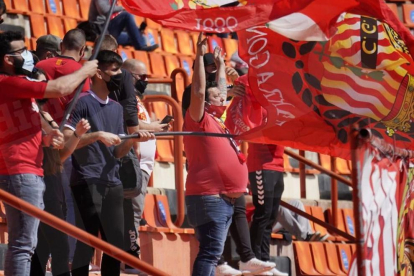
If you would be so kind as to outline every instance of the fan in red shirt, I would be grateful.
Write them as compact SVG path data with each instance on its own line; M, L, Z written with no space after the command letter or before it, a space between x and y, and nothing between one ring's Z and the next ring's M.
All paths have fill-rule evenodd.
M68 95L88 76L95 74L97 66L97 61L87 62L84 67L71 75L47 82L40 82L27 78L21 74L32 72L34 66L32 54L26 49L23 36L16 32L5 32L0 34L0 85L1 89L0 102L0 188L38 207L43 209L43 196L44 188L42 164L42 139L46 146L62 146L64 136L57 130L52 130L42 138L42 133L40 116L37 112L37 106L33 104L33 98L56 98ZM5 275L29 275L31 258L36 245L36 240L39 220L13 208L5 204L9 241L5 264Z
M184 137L184 146L188 163L188 174L186 184L186 201L189 223L195 228L196 236L200 244L198 254L193 266L192 275L213 275L218 261L223 251L225 241L232 218L234 201L245 192L247 184L247 167L234 140L227 138L203 137ZM203 57L207 49L207 39L202 40L202 33L198 39L192 86L190 91L184 94L182 105L185 116L183 129L187 131L194 131L224 133L228 133L227 129L219 118L224 113L223 99L220 95L221 91L216 87L206 87L206 80Z
M72 73L80 69L82 66L79 62L84 55L86 44L85 33L79 29L72 29L65 34L61 44L61 55L51 58L43 60L37 63L36 67L41 69L46 72L48 79L55 79ZM63 118L66 107L75 94L71 94L64 97L49 100L44 107L44 110L48 112L59 125ZM82 90L84 93L90 89L90 81L88 77L85 83Z

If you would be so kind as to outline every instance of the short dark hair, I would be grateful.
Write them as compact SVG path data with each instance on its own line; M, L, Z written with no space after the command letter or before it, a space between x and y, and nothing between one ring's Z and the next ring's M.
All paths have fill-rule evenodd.
M191 99L191 86L188 86L185 90L182 97L182 111L184 117L185 115L185 114L190 105ZM209 102L209 89L216 87L217 87L217 83L215 81L211 82L207 81L206 85L205 94L205 101L208 102Z
M83 47L85 46L86 42L85 34L83 30L79 29L72 29L67 32L64 37L62 41L62 44L65 49L78 51Z
M4 60L4 56L11 51L11 42L16 41L24 41L24 39L23 35L19 32L9 31L5 31L7 32L0 33L0 66L3 66Z
M115 64L120 67L122 66L123 62L121 56L116 53L112 51L106 50L102 50L101 52L100 50L97 56L98 64L98 68L102 70L103 70L107 67L113 64Z

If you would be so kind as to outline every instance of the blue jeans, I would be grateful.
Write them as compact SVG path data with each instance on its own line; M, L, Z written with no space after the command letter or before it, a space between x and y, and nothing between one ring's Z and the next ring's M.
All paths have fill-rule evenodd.
M14 275L24 276L29 275L30 271L31 259L37 244L37 236L39 220L24 213L6 204L5 204L7 224L9 238L8 245L8 249L5 260L5 275L15 276ZM39 208L44 210L43 196L45 189L45 185L42 177L32 174L20 174L16 175L0 175L0 188Z
M192 195L190 196L186 196L186 203L188 220L191 226L195 228L195 233L196 237L199 242L199 251L193 266L192 276L214 276L216 267L222 253L234 210L233 205L219 197L213 196L204 196Z
M132 45L137 51L147 46L146 41L141 32L138 26L137 26L133 15L125 11L121 12L121 13L111 20L108 29L109 34L113 36L117 40L118 44L124 46L128 45ZM126 32L122 31L126 28Z

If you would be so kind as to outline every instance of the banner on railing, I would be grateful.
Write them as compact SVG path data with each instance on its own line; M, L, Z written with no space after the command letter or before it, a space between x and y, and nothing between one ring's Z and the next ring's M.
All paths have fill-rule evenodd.
M386 157L376 148L365 142L357 151L357 158L358 182L360 193L361 212L359 216L361 220L361 238L364 242L362 255L364 272L366 276L386 276L401 275L412 275L412 266L414 259L413 251L414 247L414 182L412 178L412 171L407 170L406 162L398 157ZM354 255L349 275L358 275L357 270L356 255Z

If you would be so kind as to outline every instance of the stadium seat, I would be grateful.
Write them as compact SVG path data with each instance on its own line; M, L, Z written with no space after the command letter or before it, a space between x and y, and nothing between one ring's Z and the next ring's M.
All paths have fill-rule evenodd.
M62 15L62 13L59 0L45 0L46 6L46 12L51 15L60 16Z
M81 18L82 20L86 21L88 20L89 10L91 0L78 0ZM75 1L73 0L67 0L70 1Z
M190 36L193 46L193 50L195 54L197 51L197 42L199 34L198 32L190 32Z
M228 38L224 38L222 39L223 41L224 47L226 54L226 55L229 59L238 49L238 40Z
M223 49L224 52L224 46L221 38L215 35L214 35L210 37L209 37L208 41L209 51L212 52L214 51L215 47L217 47L217 46Z
M180 67L184 69L186 72L190 81L191 81L192 77L192 73L193 73L192 67L194 60L195 59L191 59L193 58L183 56L179 56L180 63Z
M6 223L6 214L5 207L3 201L0 201L0 223Z
M289 156L285 154L283 155L284 161L284 168L285 172L298 173L299 171L298 169L294 169L291 165L289 160Z
M414 4L404 4L402 5L403 9L403 17L405 25L409 27L414 27Z
M179 51L182 55L194 56L195 54L192 41L189 33L185 31L180 31L176 30L175 33L177 38L177 42Z
M170 232L170 231L167 227L163 227L159 225L158 218L156 203L155 198L153 194L146 194L144 204L144 209L143 216L147 222L148 226L140 226L139 229L141 231L147 231L166 232Z
M351 260L352 256L351 247L349 244L345 244L339 243L341 244L336 244L336 247L338 254L340 262L339 262L341 270L345 273L347 274L350 267Z
M171 220L171 216L168 201L168 199L166 195L155 195L155 199L158 206L158 218L162 224L162 225L171 229L175 232L178 233L185 233L194 234L194 229L190 228L179 228L175 226Z
M135 59L136 59L142 62L146 65L147 69L147 74L152 75L151 73L151 69L150 62L148 57L148 53L145 51L134 51L133 54Z
M73 0L62 0L63 12L64 16L72 18L77 20L81 20L82 19L80 15L80 10L79 10L77 1Z
M295 241L294 243L293 241L294 248L297 267L297 273L300 272L300 275L321 275L315 268L313 263L311 251L309 242L305 242Z
M163 78L169 77L166 70L166 67L164 61L164 59L162 55L158 53L150 52L149 54L148 52L150 62L151 64L152 77Z
M151 45L158 44L160 45L160 42L158 30L147 27L145 31L145 33L147 41L147 45ZM154 51L155 52L159 52L161 51L159 48Z
M118 53L122 58L124 62L127 59L133 59L133 50L120 47L119 47L117 51L118 51Z
M29 0L29 4L30 10L32 13L36 13L44 15L46 12L45 5L43 0Z
M337 217L338 224L337 228L342 231L347 233L344 221L343 213L339 208L338 210L338 219ZM334 225L333 220L332 214L332 210L333 209L329 208L326 210L326 214L327 220L331 225ZM345 238L334 233L331 233L332 236L335 237L336 241L348 241Z
M54 16L46 16L46 18L48 34L52 34L57 36L61 38L63 38L65 34L64 27L62 23L62 18Z
M147 18L146 21L148 29L149 28L159 31L162 29L162 26L159 24L150 19Z
M330 270L331 271L335 274L333 275L348 275L343 271L342 270L340 264L340 256L337 251L336 246L334 243L323 243L324 248L325 250L326 256L329 256L328 266Z
M39 37L47 34L45 24L45 20L43 15L37 14L30 14L29 16L30 20L31 32L32 37L36 38L40 38Z
M344 221L346 232L350 235L355 237L355 223L353 209L341 209L341 210L343 214Z
M319 242L309 242L312 253L312 256L315 267L315 268L320 274L325 275L337 275L329 269L328 262L328 256L326 253L323 243ZM333 258L331 257L331 255L329 259Z
M167 71L167 75L170 76L172 71L180 67L180 63L177 56L169 55L165 55L164 58Z
M322 208L319 206L312 206L310 207L312 216L320 220L325 221L325 219ZM327 230L325 227L316 223L314 223L314 227L315 231L319 231L321 235L321 236L326 235L328 231Z
M340 158L336 158L335 167L336 165L336 173L344 175L350 175L351 173L351 171L350 162L344 159ZM331 170L331 156L323 154L319 154L319 161L321 166L328 170Z
M77 23L76 19L72 18L63 18L64 25L65 29L65 33L69 31L70 30L75 29L77 27Z
M177 46L175 40L175 36L174 32L170 29L166 28L164 28L160 30L161 43L164 51L170 54L178 54L178 51Z

